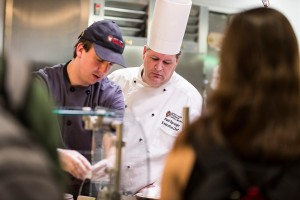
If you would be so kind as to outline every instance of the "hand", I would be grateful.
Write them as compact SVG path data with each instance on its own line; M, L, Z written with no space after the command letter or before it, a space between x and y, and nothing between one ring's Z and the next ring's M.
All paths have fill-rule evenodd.
M159 199L160 197L160 193L161 189L159 185L153 184L151 184L147 186L138 191L139 192L135 195L141 196L152 199Z
M115 154L111 153L112 154L109 154L107 158L102 160L98 162L92 166L92 175L91 179L95 181L103 180L108 178L109 171L108 170L112 169L114 165L115 161ZM115 152L114 150L111 152Z
M105 159L103 159L98 162L92 166L92 173L91 178L93 181L97 181L105 179L107 179L109 174L109 170L113 168L115 163L116 151L114 143L115 138L116 137L111 134L104 134L103 137L103 146L105 157Z
M88 174L91 170L91 165L90 163L83 155L78 152L74 150L62 149L58 149L59 158L61 163L62 168L67 172L68 172L76 178L81 179L81 180L85 179Z
M92 175L91 179L94 181L99 181L99 180L107 178L109 176L107 176L108 174L106 170L109 164L107 159L103 159L92 166Z

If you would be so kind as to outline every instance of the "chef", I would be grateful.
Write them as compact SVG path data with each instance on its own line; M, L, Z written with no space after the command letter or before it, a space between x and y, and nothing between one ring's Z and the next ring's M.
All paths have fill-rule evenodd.
M109 75L109 78L121 86L125 99L125 120L124 133L125 147L121 183L123 191L134 194L139 193L150 196L154 198L158 198L160 189L160 180L164 166L165 159L172 146L175 139L182 129L183 121L183 107L189 107L189 119L192 120L200 116L202 107L202 97L196 88L181 76L175 72L176 67L179 63L181 51L181 45L185 31L192 3L191 0L158 0L155 5L153 17L148 45L145 45L143 51L143 64L138 67L132 67L125 69L116 70Z

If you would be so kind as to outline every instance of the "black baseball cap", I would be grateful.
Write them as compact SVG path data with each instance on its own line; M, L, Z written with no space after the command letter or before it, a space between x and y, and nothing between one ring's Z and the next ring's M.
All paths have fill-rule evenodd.
M90 41L93 42L95 51L97 55L98 56L102 59L110 62L118 64L126 68L124 59L122 55L123 51L124 51L125 45L124 41L122 37L121 31L119 27L114 21L110 20L101 20L96 22L95 22L84 30L79 37Z

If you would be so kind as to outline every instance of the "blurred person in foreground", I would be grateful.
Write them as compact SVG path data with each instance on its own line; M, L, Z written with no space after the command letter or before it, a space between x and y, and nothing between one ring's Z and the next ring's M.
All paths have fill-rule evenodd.
M6 55L5 60L0 56L0 114L0 174L1 178L0 185L1 199L10 200L24 199L25 200L37 200L41 199L56 200L63 199L64 179L60 166L56 149L60 144L59 128L56 117L52 115L53 102L49 99L46 90L36 80L32 79L32 74L24 59L23 59L15 52L12 54ZM16 74L19 74L16 80Z
M108 77L121 86L125 99L125 113L129 113L139 122L141 126L131 126L124 130L125 146L123 167L121 184L124 192L134 194L139 193L150 198L159 198L161 177L166 155L172 147L174 141L178 134L182 130L183 122L183 107L189 107L190 113L190 119L193 120L200 116L202 107L202 97L196 88L184 78L175 72L181 56L181 46L189 15L192 2L190 0L178 2L174 1L160 0L162 1L156 1L152 23L149 45L145 45L143 51L143 62L141 66L118 70L111 73ZM178 23L170 23L175 20ZM126 121L127 114L123 119Z
M46 85L50 94L53 98L57 107L67 109L87 107L94 109L99 106L122 112L124 111L124 98L120 87L115 84L106 77L115 63L125 67L125 63L122 54L125 47L120 28L114 21L108 20L101 20L94 23L85 29L78 38L78 42L74 46L73 59L65 63L41 69L35 73ZM61 127L61 131L64 144L64 148L59 148L58 151L63 169L71 175L71 182L68 192L72 194L76 200L80 190L81 185L85 178L90 178L90 171L93 175L97 175L94 170L101 170L91 166L92 131L85 130L81 116L66 115L68 116L62 116ZM82 189L81 195L90 196L88 195L96 196L96 193L90 194L90 185L87 180ZM101 165L103 169L105 169L105 165Z
M269 8L253 8L237 14L233 18L227 29L220 54L220 79L218 85L209 97L205 110L201 117L179 136L167 160L162 182L161 200L215 199L207 197L219 192L219 188L209 188L205 190L203 184L210 180L212 181L204 169L205 163L204 158L219 149L220 155L215 155L214 162L219 162L223 159L222 152L226 151L231 152L232 156L243 165L251 164L256 168L261 169L263 173L246 174L249 182L254 185L259 184L267 177L274 167L281 169L279 179L268 185L268 190L264 191L265 199L286 199L293 200L300 199L299 187L300 181L300 125L299 121L300 97L299 51L296 36L287 18L277 10ZM227 166L222 166L219 171L224 171L228 170ZM226 182L228 180L220 180L219 183Z

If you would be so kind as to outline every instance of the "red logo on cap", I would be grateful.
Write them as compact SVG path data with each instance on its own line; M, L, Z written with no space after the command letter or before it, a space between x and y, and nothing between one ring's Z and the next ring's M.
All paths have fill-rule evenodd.
M108 41L112 42L113 43L122 48L124 48L124 46L123 42L116 38L111 35L108 36Z

